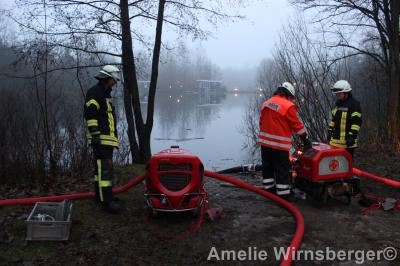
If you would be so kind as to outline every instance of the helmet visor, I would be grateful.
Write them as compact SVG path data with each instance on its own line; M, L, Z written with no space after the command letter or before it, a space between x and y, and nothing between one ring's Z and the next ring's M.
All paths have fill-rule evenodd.
M332 88L332 93L336 94L337 93L343 92L343 88Z

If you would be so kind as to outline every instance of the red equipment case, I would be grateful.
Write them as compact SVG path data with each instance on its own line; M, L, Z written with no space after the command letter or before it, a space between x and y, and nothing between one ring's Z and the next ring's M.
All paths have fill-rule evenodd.
M294 187L305 192L318 204L327 202L328 198L332 198L345 197L347 203L351 203L351 197L355 195L359 192L359 179L353 176L352 156L343 148L339 148L321 143L313 143L313 148L306 151L296 150L293 154L292 166L294 170L293 181Z
M324 181L342 179L353 177L353 172L352 159L349 153L345 149L333 147L329 145L321 143L313 143L313 149L310 149L301 155L301 163L296 168L297 175L310 180L317 181Z
M203 178L204 174L204 168L202 163L198 157L183 149L178 146L173 146L169 149L165 149L154 155L150 159L147 166L147 176L145 180L146 187L146 191L145 195L149 206L155 215L159 211L170 211L174 212L181 211L191 211L196 215L201 207L206 195L204 188Z

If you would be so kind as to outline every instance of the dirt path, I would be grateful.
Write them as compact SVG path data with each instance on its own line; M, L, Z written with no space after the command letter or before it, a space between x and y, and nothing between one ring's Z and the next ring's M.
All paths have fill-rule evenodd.
M75 201L70 240L64 243L56 242L25 242L26 226L24 221L32 206L0 208L0 265L191 265L278 265L274 253L278 247L288 247L295 229L295 221L289 213L275 204L253 193L207 178L205 183L213 207L224 207L224 214L221 220L213 222L205 222L197 233L187 238L176 240L161 238L149 229L156 227L160 230L171 232L185 232L193 218L189 215L162 215L158 219L147 218L143 187L139 186L119 196L127 208L122 215L109 215L100 211L91 200ZM315 208L306 201L294 203L303 214L305 221L305 233L301 250L331 250L358 251L358 255L369 250L376 251L391 247L400 252L400 211L385 212L381 210L374 211L366 216L361 215L361 207L354 200L350 206L333 200L322 208ZM365 170L400 179L398 157L377 155L376 160L366 157L359 157L357 166ZM227 251L250 250L254 253L264 251L268 254L267 260L217 261L216 256L210 256L211 260L207 260L213 250L218 252ZM363 187L371 193L399 197L399 191L362 179ZM317 261L298 260L294 265L356 265L362 258L353 256L351 260ZM395 261L367 261L359 265L400 265L400 254ZM254 175L234 175L234 177L256 185L260 185L260 179Z

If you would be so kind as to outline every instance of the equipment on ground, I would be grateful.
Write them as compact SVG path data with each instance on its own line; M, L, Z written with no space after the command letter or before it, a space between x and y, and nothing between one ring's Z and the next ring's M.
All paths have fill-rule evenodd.
M345 198L347 203L350 203L352 197L359 193L359 179L353 175L352 159L350 155L344 148L340 148L321 143L313 143L312 148L304 151L300 147L293 152L292 165L294 170L293 179L294 187L299 189L307 193L307 195L319 203L326 203L329 198Z
M71 218L72 214L72 209L73 203L69 200L66 199L61 202L36 202L35 206L28 217L26 221L27 227L27 231L26 240L33 241L41 240L50 241L65 241L69 239L72 220Z
M183 149L178 146L171 146L171 148L163 150L151 157L147 166L147 175L145 181L146 190L145 194L148 206L152 209L153 215L157 215L158 212L172 212L191 211L195 216L198 215L202 207L206 200L206 193L204 189L204 184L203 180L204 174L204 168L202 163L198 157Z

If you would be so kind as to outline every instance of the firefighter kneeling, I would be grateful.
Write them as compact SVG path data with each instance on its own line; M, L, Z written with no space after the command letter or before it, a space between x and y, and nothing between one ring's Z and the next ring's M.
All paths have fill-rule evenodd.
M295 199L291 191L291 183L289 155L289 151L291 146L292 134L298 134L303 141L305 150L309 149L312 145L309 139L303 123L299 120L297 108L294 102L295 96L295 90L292 84L288 82L285 82L277 88L272 97L263 103L260 113L259 127L260 129L258 143L261 147L262 161L263 186L265 190L276 194L289 201L294 201Z

